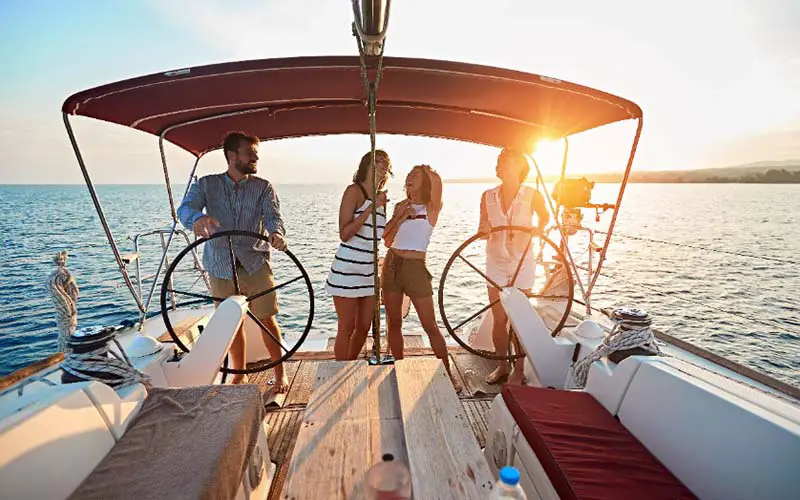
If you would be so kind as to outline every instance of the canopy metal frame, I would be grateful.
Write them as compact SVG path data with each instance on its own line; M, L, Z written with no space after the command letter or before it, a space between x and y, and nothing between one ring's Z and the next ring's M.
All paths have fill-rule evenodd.
M145 298L137 291L141 289L141 283L134 284L128 272L128 266L124 261L83 157L68 114L63 112L64 123L81 172L104 231L125 284L132 296L140 313L140 326L150 310L152 300L172 242L178 230L179 223L165 150L165 141L169 132L195 123L255 112L265 111L269 107L259 107L200 118L172 125L161 132L158 139L159 149L172 222L171 226L166 234L166 241L152 282ZM604 243L599 255L597 264L593 271L589 271L589 283L585 287L578 273L580 269L567 245L565 254L568 258L570 267L576 278L587 313L591 315L591 294L596 284L603 266L616 224L643 127L643 118L639 116L632 145ZM567 238L565 230L558 218L558 208L551 195L544 189L544 194L558 230L563 240ZM185 196L195 177L200 161L208 152L204 152L195 158L183 196ZM568 138L564 136L565 146L562 158L561 178L565 178L568 161ZM544 186L544 179L534 155L529 155L537 174L537 180ZM375 338L380 336L380 319L379 314L372 331ZM375 358L379 359L380 340L376 340ZM377 284L375 293L377 297L380 292Z
M539 131L533 138L547 137L564 139L561 179L566 175L569 132L561 134L546 124L519 118L507 105L502 113L491 107L491 98L481 106L462 98L450 106L440 98L427 100L412 92L404 99L378 100L378 87L383 71L385 40L388 27L390 0L352 1L354 19L352 30L358 44L361 79L367 96L359 99L346 95L322 97L302 94L288 100L264 101L239 104L227 103L217 106L207 102L201 106L164 112L151 109L129 122L111 117L109 109L91 109L100 101L108 97L115 112L125 114L124 101L113 101L124 93L132 90L135 101L136 93L175 83L186 86L181 77L206 86L209 79L239 74L246 75L280 72L287 68L294 71L340 71L350 68L345 58L321 58L270 60L220 65L216 73L214 67L189 68L116 83L82 92L69 97L62 107L64 123L79 166L120 272L140 312L140 328L149 311L158 282L179 224L165 148L169 134L183 128L208 122L261 113L273 118L284 112L319 110L332 111L342 114L364 105L369 123L373 177L373 200L378 195L375 174L375 155L377 127L376 116L379 110L408 110L405 119L418 112L463 116L465 120L481 117L494 121L470 123L466 129L442 128L431 133L394 117L396 130L389 132L435 137L500 146L518 146L499 143L499 136L482 127L490 124L523 127L519 129L502 129L506 139L517 141L519 130ZM172 223L170 230L159 230L166 236L161 257L146 297L141 294L141 275L137 272L137 285L133 284L82 155L69 118L69 114L83 114L157 134ZM638 125L609 228L594 275L590 274L588 286L584 287L581 279L577 279L588 310L590 297L603 264L632 166L643 123L641 109L632 102L592 89L554 79L494 68L442 61L395 59L397 75L424 75L419 78L448 79L449 84L463 81L472 86L527 85L561 98L561 91L585 104L593 114L587 120L570 115L572 130L582 131L629 118L638 119ZM379 306L380 288L377 265L377 235L373 235L376 307L373 321L374 361L380 360L380 321ZM185 196L194 180L200 160L209 152L219 149L221 145L189 150L186 140L175 144L196 156L184 192ZM270 131L266 140L354 132L343 127L335 132L305 130L300 134L279 135ZM544 191L562 240L566 241L566 232L558 218L558 210L550 194ZM168 122L159 130L152 130L152 119L173 118L182 113L195 114L189 118ZM579 278L577 265L567 247L567 254L572 272ZM546 186L535 157L530 155L537 172L537 181ZM574 114L576 103L569 100L562 103ZM213 109L233 107L237 109L213 113ZM401 87L394 87L393 92L402 96ZM373 228L376 215L373 210Z

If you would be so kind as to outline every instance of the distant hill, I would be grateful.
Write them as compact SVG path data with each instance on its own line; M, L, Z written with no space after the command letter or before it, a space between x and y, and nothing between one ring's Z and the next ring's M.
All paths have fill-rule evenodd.
M680 171L669 170L661 171L632 171L629 180L633 183L800 183L800 160L761 162L729 167L714 168ZM600 174L584 174L588 178L597 182L621 182L623 173L602 173Z
M800 184L800 159L797 160L768 161L745 164L737 166L690 170L637 171L633 169L628 182L635 183L741 183ZM593 181L600 183L616 183L622 181L623 172L612 173L572 173L568 177L579 177L584 176ZM495 178L455 179L443 181L449 183L486 183L496 182ZM549 182L557 180L558 176L548 176L545 180Z

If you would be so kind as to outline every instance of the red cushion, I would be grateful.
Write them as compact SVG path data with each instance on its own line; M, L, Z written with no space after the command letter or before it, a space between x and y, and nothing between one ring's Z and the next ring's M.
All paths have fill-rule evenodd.
M505 385L502 390L503 399L527 441L535 452L556 491L562 500L575 499L599 499L664 500L691 499L697 498L633 436L628 430L588 393L522 386Z

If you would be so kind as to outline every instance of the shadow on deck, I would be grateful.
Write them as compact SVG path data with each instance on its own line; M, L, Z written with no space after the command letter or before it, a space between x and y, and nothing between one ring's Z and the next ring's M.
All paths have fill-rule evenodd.
M272 461L276 463L277 471L268 498L273 499L280 498L305 408L311 396L316 363L333 359L333 354L330 350L319 352L298 352L285 366L290 384L290 388L283 401L282 407L269 402L270 388L268 382L274 377L271 370L250 376L250 382L259 386L268 403L265 409L265 420L269 425L267 439ZM464 388L460 396L462 407L480 446L486 446L487 418L492 398L500 392L500 386L489 386L484 381L485 377L494 368L494 362L473 355L460 348L449 347L451 363ZM418 356L433 357L432 351L412 341L405 350L405 357Z

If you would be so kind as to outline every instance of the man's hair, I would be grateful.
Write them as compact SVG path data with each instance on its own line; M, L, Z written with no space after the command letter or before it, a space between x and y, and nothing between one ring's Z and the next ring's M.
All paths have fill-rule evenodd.
M520 181L523 183L528 176L530 172L530 164L527 156L520 150L514 148L506 147L501 152L499 156L508 158L512 158L522 165L522 168L520 170Z
M243 141L244 141L251 145L259 143L259 139L253 135L248 135L241 131L235 131L233 132L229 132L225 137L223 141L223 153L226 160L228 160L227 153L232 152L236 153Z

